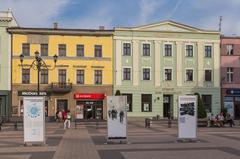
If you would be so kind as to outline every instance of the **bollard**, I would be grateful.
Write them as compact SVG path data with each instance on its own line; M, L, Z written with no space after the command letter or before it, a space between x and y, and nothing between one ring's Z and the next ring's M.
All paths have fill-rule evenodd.
M19 129L17 127L17 122L15 122L14 125L14 130L15 130Z

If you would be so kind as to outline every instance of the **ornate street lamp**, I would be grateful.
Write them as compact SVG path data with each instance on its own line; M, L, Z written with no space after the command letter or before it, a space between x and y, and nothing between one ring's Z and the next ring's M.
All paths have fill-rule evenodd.
M23 65L24 55L22 54L19 56L21 64L21 66L22 68L33 69L38 71L38 94L39 96L40 88L40 73L42 69L48 70L52 70L55 69L57 60L58 58L58 56L56 55L53 56L54 63L54 67L52 68L51 68L48 66L47 65L40 55L40 54L37 50L35 53L35 59L33 60L31 65L29 66L25 66Z

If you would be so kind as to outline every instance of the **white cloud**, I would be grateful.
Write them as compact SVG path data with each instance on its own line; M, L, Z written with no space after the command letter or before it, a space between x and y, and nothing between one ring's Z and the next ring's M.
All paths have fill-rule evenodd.
M51 26L54 20L62 11L70 1L71 0L0 0L0 10L6 10L10 7L13 12L20 25L20 26L33 27L47 27Z
M164 1L162 0L161 1L157 0L141 0L139 4L140 8L140 11L139 22L142 24L149 22L151 20L151 16L155 14L157 14L157 9L158 11L159 7L165 4L165 0Z

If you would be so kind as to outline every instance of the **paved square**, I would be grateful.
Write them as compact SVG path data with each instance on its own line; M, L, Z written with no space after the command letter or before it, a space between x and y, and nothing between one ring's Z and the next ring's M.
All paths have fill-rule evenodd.
M128 131L129 144L105 144L107 128L105 121L96 128L96 125L92 123L83 123L76 128L78 129L72 128L65 131L61 123L46 123L46 132L47 144L44 146L37 146L27 147L23 146L23 132L21 127L18 131L14 131L12 127L4 128L0 133L0 158L3 159L52 159L52 158L57 159L104 159L144 159L148 158L155 159L161 158L168 159L210 159L214 158L221 159L236 159L240 158L240 128L239 126L232 128L227 127L221 128L198 128L198 142L193 142L189 143L185 142L181 143L177 141L177 129L176 125L171 128L167 128L165 124L154 125L150 128L145 128L143 122L129 122Z

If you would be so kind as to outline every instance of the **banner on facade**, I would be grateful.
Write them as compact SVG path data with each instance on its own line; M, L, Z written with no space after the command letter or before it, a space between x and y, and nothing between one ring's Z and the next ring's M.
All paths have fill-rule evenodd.
M45 143L45 114L44 101L44 97L23 97L24 113L24 143Z
M107 102L108 110L107 108L108 116L108 139L127 139L127 113L126 109L127 105L127 96L108 96L107 98Z
M197 96L179 96L178 105L178 138L181 139L193 139L197 138Z

